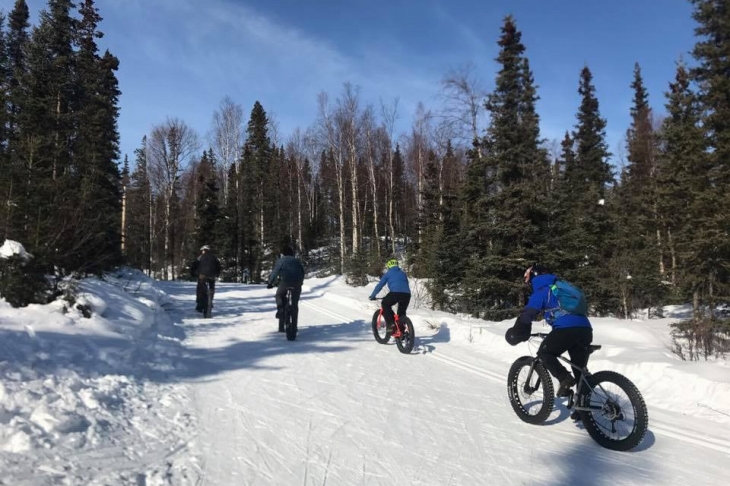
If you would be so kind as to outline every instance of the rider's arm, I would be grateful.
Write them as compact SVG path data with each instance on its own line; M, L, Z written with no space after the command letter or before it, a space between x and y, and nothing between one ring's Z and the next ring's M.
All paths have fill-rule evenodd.
M273 284L279 273L282 267L283 258L279 258L276 263L269 277L268 282L269 285L273 285Z
M374 298L387 282L388 280L388 272L386 272L381 278L379 282L374 289L370 296L370 298Z

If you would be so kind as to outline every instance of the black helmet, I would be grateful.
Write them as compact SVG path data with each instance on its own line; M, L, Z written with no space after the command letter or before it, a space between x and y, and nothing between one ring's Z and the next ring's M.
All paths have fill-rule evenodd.
M533 277L542 274L549 273L547 269L543 266L537 263L535 263L526 269L524 276L524 281L526 284L530 284Z
M282 255L289 256L294 256L294 251L290 246L286 245L282 248L281 253Z

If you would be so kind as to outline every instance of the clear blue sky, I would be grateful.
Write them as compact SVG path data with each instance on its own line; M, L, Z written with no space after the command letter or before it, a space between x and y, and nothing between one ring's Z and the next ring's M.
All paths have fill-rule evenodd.
M691 7L686 0L168 0L97 0L105 36L99 43L120 58L121 116L119 121L122 151L133 161L133 152L149 129L171 116L180 118L197 130L204 141L213 113L225 95L243 106L247 117L256 99L278 123L283 139L296 127L307 128L317 116L317 94L325 90L334 99L348 80L361 88L363 102L400 98L400 130L409 130L418 101L436 109L440 80L449 69L471 62L486 88L492 87L496 70L497 41L505 14L514 14L539 88L543 138L558 138L574 126L579 100L577 89L580 69L587 64L593 72L602 115L608 120L608 141L614 154L627 127L632 96L630 86L635 61L641 65L652 106L661 114L664 110L664 92L675 73L675 64L681 55L688 62L695 41ZM28 0L33 24L46 0ZM13 0L0 0L0 9L11 10Z

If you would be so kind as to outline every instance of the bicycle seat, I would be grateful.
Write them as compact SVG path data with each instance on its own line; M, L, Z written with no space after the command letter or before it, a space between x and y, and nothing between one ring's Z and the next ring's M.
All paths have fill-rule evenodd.
M595 351L600 350L602 346L600 345L592 345L592 344L588 346L588 348L589 354Z

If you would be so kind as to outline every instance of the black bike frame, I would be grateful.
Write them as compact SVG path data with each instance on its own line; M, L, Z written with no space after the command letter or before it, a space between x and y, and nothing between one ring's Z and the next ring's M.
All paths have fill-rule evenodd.
M588 380L592 375L587 367L587 362L585 367L580 367L561 355L556 357L574 369L581 372L581 379L575 393L571 392L569 398L569 410L585 411L600 410L602 407L591 407L581 403L576 404L574 400L576 394L582 403L584 401L580 398L586 396L579 393L584 384L586 389L590 390L590 384ZM536 355L527 376L525 387L527 387L530 382L534 369L540 361ZM530 335L532 337L544 338L548 335L544 333L539 333ZM589 347L589 352L588 357L594 351L600 349L600 346ZM608 395L599 382L598 386L605 395Z

